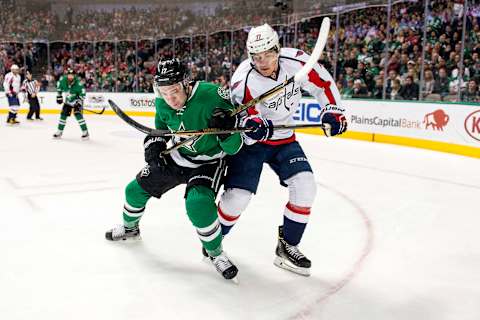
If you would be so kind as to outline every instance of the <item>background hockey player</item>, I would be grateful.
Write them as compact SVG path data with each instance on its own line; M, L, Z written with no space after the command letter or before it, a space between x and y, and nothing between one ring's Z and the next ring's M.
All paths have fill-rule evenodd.
M159 198L167 191L181 184L186 184L185 203L187 214L195 228L204 248L218 271L225 279L232 279L237 273L237 268L230 261L223 251L221 229L217 214L215 199L225 168L224 155L236 153L242 146L242 137L238 133L224 136L206 135L200 136L190 144L165 155L161 153L167 149L167 140L161 137L147 136L144 141L145 160L148 164L126 188L126 200L123 213L123 224L107 232L106 238L113 241L130 238L136 238L140 235L139 222L144 212L146 203L152 196ZM173 131L206 128L218 117L224 116L222 110L233 110L227 90L222 89L216 85L204 82L187 83L185 67L176 59L159 61L154 79L156 96L155 103L156 108L155 125L157 129L168 129ZM173 214L167 211L163 214ZM175 143L180 139L173 139Z
M79 124L82 131L82 140L89 140L89 134L85 120L83 116L83 104L86 93L84 86L80 82L78 78L76 77L73 69L69 68L66 75L62 76L57 83L57 103L61 105L64 101L62 93L66 93L65 104L64 102L60 116L57 132L52 136L57 139L61 138L66 124L67 117L69 117L73 111L75 117Z
M249 116L243 120L243 126L257 128L252 132L245 133L246 144L239 153L229 159L229 165L225 185L225 191L221 197L218 208L223 234L227 234L248 205L252 195L256 192L262 170L263 163L267 163L279 177L282 185L288 187L289 195L283 214L283 226L279 226L279 236L276 254L275 265L303 275L309 275L311 262L298 248L308 221L316 190L316 185L312 169L292 130L272 130L272 124L294 124L293 116L301 98L301 89L308 91L323 106L320 116L321 122L331 125L331 130L326 131L327 135L338 135L346 130L347 125L343 110L340 106L340 95L330 74L321 66L316 64L304 83L293 83L285 87L283 92L248 110ZM252 29L249 33L247 43L249 59L242 62L232 77L231 84L232 101L237 104L244 104L293 76L305 63L309 57L305 52L291 48L280 49L277 33L266 24ZM220 127L229 128L230 124L217 123Z
M35 115L35 119L40 120L44 120L40 116L40 104L37 96L39 91L40 85L34 78L33 80L32 74L28 69L25 74L26 79L22 82L22 90L26 93L29 105L29 111L27 115L27 120L33 120L33 115Z
M13 64L10 69L10 72L7 73L4 79L3 85L5 91L9 106L9 111L7 119L7 124L19 124L20 122L16 120L18 110L20 107L20 103L18 97L21 87L21 77L19 73L20 69L17 64Z

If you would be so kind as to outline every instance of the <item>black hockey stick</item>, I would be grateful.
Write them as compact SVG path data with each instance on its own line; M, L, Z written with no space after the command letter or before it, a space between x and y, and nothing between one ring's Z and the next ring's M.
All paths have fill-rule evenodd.
M121 110L113 101L109 99L108 101L110 106L117 115L131 126L136 129L148 135L165 136L163 135L167 134L171 132L168 130L161 130L150 128L144 125L139 123L130 117ZM191 142L197 138L196 136L193 136L165 150L160 154L168 154L177 149Z
M98 114L99 114L99 115L104 113L105 109L105 107L102 108L102 109L98 111L86 108L83 108L83 110L91 113Z
M116 105L116 103L109 99L108 102L115 113L123 120L128 124L134 128L146 134L151 135L162 136L171 132L168 130L159 130L151 128L139 123L127 115L121 108Z
M151 128L139 123L130 117L121 110L112 100L108 100L109 104L117 115L130 125L136 129L148 135L165 137L172 136L195 136L207 134L225 134L241 132L246 132L253 131L255 128L240 127L228 130L226 130L215 128L208 128L197 130L188 130L172 132L168 130L160 130ZM319 127L323 129L328 129L327 124L295 124L291 125L274 125L273 130L286 129L311 128Z

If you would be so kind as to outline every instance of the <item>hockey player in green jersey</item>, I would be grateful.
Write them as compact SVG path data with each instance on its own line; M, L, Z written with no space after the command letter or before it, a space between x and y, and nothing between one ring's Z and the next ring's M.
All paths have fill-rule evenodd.
M82 113L83 111L83 102L86 94L84 86L80 83L79 79L75 75L73 69L69 68L66 75L62 76L57 83L57 103L61 105L64 101L62 93L66 93L66 98L62 108L58 125L58 131L52 136L56 139L60 139L62 136L64 128L66 124L67 117L69 117L73 111L75 117L79 124L82 131L82 140L89 140L89 134L85 120Z
M225 169L224 156L234 154L239 151L243 143L241 135L237 133L224 135L202 135L189 144L166 154L162 153L167 149L167 139L156 136L147 136L144 141L145 160L147 164L127 186L125 191L126 197L123 213L123 224L106 232L106 239L113 241L140 237L139 222L144 212L147 201L152 197L160 198L164 193L180 184L186 184L185 200L186 212L197 233L204 248L218 272L226 279L233 279L239 271L223 251L221 230L215 200ZM213 84L204 82L187 82L186 69L176 58L158 62L154 84L156 113L155 118L156 129L167 129L173 132L181 130L196 130L212 127L223 121L229 121L227 116L233 108L227 91ZM177 143L181 138L174 138L172 142Z

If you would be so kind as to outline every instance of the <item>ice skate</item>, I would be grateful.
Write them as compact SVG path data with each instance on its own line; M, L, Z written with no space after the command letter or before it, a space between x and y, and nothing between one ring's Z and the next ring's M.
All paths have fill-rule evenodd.
M236 274L237 276L238 271L237 267L231 262L225 253L226 252L222 252L221 254L215 257L210 257L211 260L216 269L225 279L235 281L233 282L238 283L236 279Z
M64 131L60 131L61 130L57 131L57 132L53 134L53 138L56 139L61 139L63 132Z
M141 239L140 235L140 231L138 226L132 228L128 228L123 225L119 225L114 228L106 232L105 235L106 239L111 241L115 241L131 239L132 240L139 240Z
M7 123L8 124L13 125L17 125L21 123L14 118L12 118L8 120Z
M88 131L84 131L82 134L81 139L85 141L85 140L89 140L89 133Z
M281 225L279 228L279 235L278 244L276 250L276 257L274 263L276 266L295 273L305 276L310 276L311 261L307 258L304 255L298 248L297 246L289 245L283 238L283 228Z

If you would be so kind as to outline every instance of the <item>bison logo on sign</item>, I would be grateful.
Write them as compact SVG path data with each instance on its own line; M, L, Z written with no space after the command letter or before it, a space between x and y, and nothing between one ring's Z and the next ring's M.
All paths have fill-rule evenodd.
M443 131L443 127L447 125L449 121L449 116L441 109L436 110L436 111L426 114L424 118L423 123L425 123L425 129L428 129L430 125L431 126L433 130L439 130Z
M478 110L473 112L466 117L464 125L465 129L469 136L476 140L480 141L480 110Z

